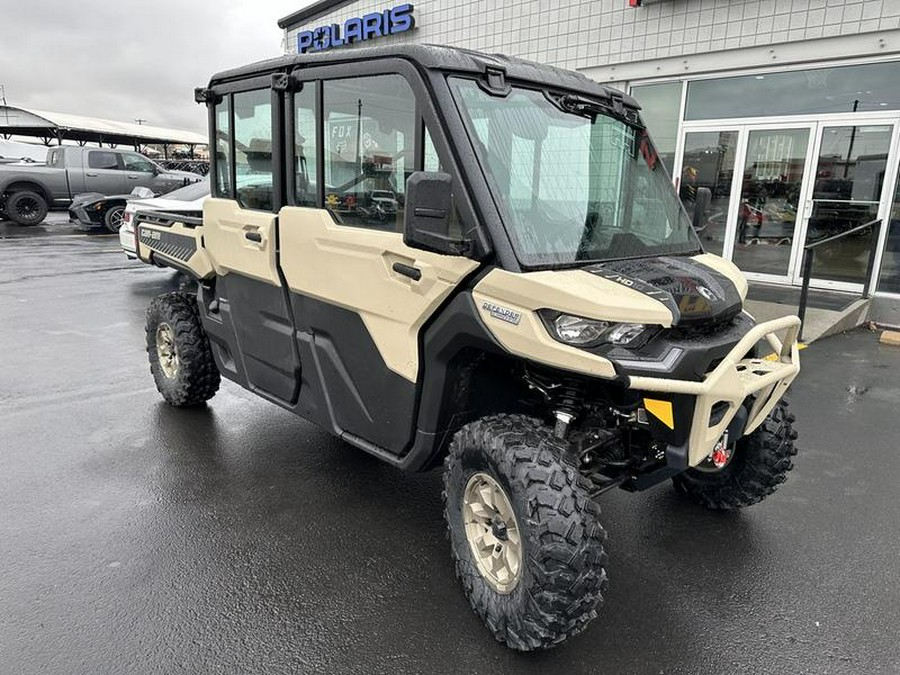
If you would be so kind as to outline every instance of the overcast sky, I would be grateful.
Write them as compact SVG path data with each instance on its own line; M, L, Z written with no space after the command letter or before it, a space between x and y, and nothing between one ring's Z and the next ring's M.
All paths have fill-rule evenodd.
M277 20L309 4L313 0L78 0L15 0L4 3L0 31L0 84L4 85L8 105L93 116L123 121L145 118L148 124L205 132L204 109L193 102L193 88L206 84L214 72L282 54L283 32L277 26Z

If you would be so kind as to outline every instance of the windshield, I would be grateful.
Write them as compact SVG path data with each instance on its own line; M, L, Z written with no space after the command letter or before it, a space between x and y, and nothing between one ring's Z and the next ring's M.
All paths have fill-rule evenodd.
M552 266L594 261L701 252L700 244L645 131L608 115L564 111L542 91L514 87L506 97L492 96L480 88L474 80L452 77L449 81L520 262L527 266Z

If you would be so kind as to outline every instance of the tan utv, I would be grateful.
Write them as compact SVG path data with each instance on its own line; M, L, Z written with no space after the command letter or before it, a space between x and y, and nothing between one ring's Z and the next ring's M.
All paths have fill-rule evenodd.
M198 280L196 293L172 293L155 298L147 312L147 347L153 376L163 397L176 407L203 404L218 390L220 375L325 428L348 443L406 470L424 470L443 465L445 514L456 572L472 605L498 640L520 651L553 646L580 632L596 615L608 582L598 496L615 487L637 492L671 479L678 493L710 509L734 509L757 503L773 492L791 470L795 435L783 395L799 371L796 316L758 324L742 308L748 284L734 265L704 251L630 97L572 72L507 57L433 46L393 46L278 58L218 74L195 97L209 108L212 192L200 219L156 212L136 216L136 246L141 260L180 270Z

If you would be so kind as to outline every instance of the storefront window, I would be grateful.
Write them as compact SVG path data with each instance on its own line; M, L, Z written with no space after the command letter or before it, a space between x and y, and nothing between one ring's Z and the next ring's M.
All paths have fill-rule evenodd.
M900 294L900 181L898 181L893 198L888 226L888 230L882 262L878 291Z
M673 170L678 131L682 92L682 82L669 82L657 84L639 85L632 87L631 93L641 106L641 115L653 141L659 156L670 175Z
M688 85L685 120L702 120L728 118L891 110L900 108L900 99L895 92L900 91L900 64L888 62L829 68L823 68L691 81Z

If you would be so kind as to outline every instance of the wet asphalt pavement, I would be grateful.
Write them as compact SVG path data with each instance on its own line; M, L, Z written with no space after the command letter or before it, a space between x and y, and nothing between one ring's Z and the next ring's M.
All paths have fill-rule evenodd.
M300 672L415 673L897 673L900 669L900 504L897 497L900 474L900 349L877 345L877 334L861 331L819 342L803 353L803 371L792 392L800 450L790 481L761 505L736 514L711 514L680 500L667 485L642 494L609 493L601 501L609 542L611 587L601 616L582 635L547 653L515 654L494 641L470 609L453 575L441 514L439 473L402 474L227 382L206 409L186 411L167 408L154 390L143 347L143 314L150 297L179 285L173 273L126 261L114 237L78 235L59 222L27 231L0 223L0 673L277 673Z

